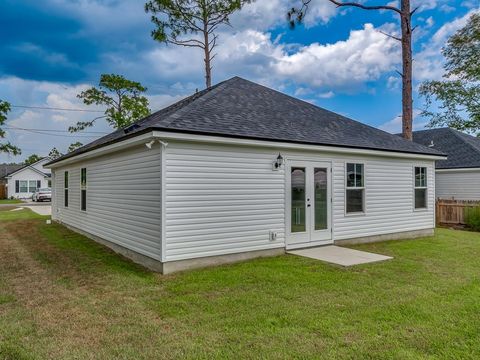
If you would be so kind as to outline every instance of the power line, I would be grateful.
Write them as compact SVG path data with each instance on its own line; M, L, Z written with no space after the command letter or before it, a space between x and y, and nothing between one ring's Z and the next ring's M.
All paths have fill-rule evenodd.
M45 129L27 128L22 128L16 127L12 125L8 125L3 127L5 129L19 130L28 131L35 131L48 132L67 133L71 133L70 131L66 130ZM82 134L97 134L104 135L109 134L108 132L90 131L82 131Z
M97 110L79 109L65 108L47 107L35 106L15 105L11 105L11 107L20 108L32 109L43 110L63 111L82 112L101 113L105 112L103 111Z
M36 134L54 136L61 137L66 138L64 137L81 138L93 138L101 136L99 135L90 135L92 136L84 135L71 135L55 134L44 132L41 130L36 130L24 129L12 127L10 125L12 131L25 131L30 132Z

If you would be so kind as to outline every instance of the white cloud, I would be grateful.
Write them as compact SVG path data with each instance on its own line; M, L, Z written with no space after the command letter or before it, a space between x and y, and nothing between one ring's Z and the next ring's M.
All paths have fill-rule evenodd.
M478 0L464 0L466 1L462 1L461 6L468 8L477 8L478 10L479 3L478 5Z
M428 27L432 27L434 25L434 21L432 16L428 17L425 21L425 22L427 26Z
M335 93L333 91L329 91L327 92L321 93L317 95L320 98L331 98L335 96Z
M293 7L301 4L301 1L295 2L288 0L261 0L250 3L244 6L241 11L234 13L231 18L231 25L237 30L253 29L261 31L265 31L275 26L284 25L286 29L288 25L286 16L288 11ZM327 1L318 1L311 4L308 9L307 15L305 18L305 26L310 27L319 23L327 23L331 18L335 16L337 12L337 7Z
M301 48L295 54L285 54L277 60L273 67L280 76L293 78L297 82L320 88L332 88L350 91L362 85L366 82L376 80L384 73L393 70L394 66L400 62L399 47L397 43L379 32L370 24L366 24L362 30L352 30L347 40L337 42L333 44L321 44L315 43Z
M447 4L442 4L444 5L441 5L439 9L443 12L446 13L450 13L454 11L455 11L455 7L451 6Z
M441 50L450 36L454 34L459 29L463 27L473 12L472 10L462 17L454 19L453 21L446 23L435 32L428 42L423 45L423 50L414 55L414 76L417 81L440 79L444 72L443 66L444 62L443 56L441 54Z
M402 131L402 120L401 113L391 120L377 127L384 131L394 134L401 133ZM428 121L419 117L421 110L417 109L414 109L413 114L413 131L420 130L425 128L428 122Z
M363 29L351 31L347 39L330 44L313 43L307 46L295 46L279 43L277 39L273 39L271 34L249 29L221 35L225 40L218 45L213 71L214 83L234 75L252 78L261 83L279 88L281 83L289 82L298 87L311 87L323 94L329 94L330 91L351 93L363 87L365 83L379 79L384 73L394 70L400 61L399 43L381 34L372 24L366 24ZM202 52L184 48L168 47L156 49L146 55L147 68L157 76L173 80L194 78L203 73ZM393 31L394 27L391 23L381 27L386 31Z
M58 110L54 111L49 110L13 108L6 123L6 139L22 149L22 156L15 157L0 153L0 162L21 161L29 155L33 153L43 156L47 155L51 148L56 147L61 151L65 151L71 143L78 141L86 143L94 140L103 134L88 134L84 133L72 134L65 132L70 125L74 125L78 121L89 121L103 113L79 112L74 112ZM31 81L14 78L2 78L0 82L0 98L5 99L15 105L27 105L35 107L41 107L94 110L102 110L101 107L89 106L84 105L82 101L75 96L90 86L86 84L76 85L68 85L56 83ZM185 95L160 94L148 96L151 108L155 111L183 98ZM113 131L103 119L99 119L94 127L85 131L107 133ZM19 129L42 129L44 133L39 133L35 130L28 131Z

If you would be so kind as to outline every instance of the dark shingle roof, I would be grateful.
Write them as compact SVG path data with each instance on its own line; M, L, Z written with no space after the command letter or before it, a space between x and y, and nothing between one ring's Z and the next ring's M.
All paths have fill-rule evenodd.
M8 164L2 163L4 164L0 164L0 179L1 179L10 174L14 172L23 167L23 165L21 164Z
M124 130L118 130L54 161L55 162L150 130L159 130L266 140L370 149L423 154L443 155L437 151L403 139L303 101L238 77L234 77L182 100L137 122L135 127L126 135Z
M417 131L413 132L413 140L418 143L429 147L433 143L433 148L445 153L449 156L447 160L440 160L436 162L436 169L461 168L469 168L480 167L480 139L449 128L440 128L436 129Z

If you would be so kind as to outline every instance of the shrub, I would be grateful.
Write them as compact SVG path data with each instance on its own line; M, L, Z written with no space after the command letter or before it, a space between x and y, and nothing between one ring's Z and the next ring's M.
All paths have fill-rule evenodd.
M465 221L468 227L475 231L480 231L480 206L475 207L467 208L465 210Z

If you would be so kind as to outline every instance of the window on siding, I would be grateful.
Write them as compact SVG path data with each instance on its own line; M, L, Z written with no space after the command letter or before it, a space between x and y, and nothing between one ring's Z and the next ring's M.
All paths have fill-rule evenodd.
M22 193L27 193L28 191L28 181L26 180L20 180L19 183L19 192Z
M30 180L29 183L29 190L28 192L32 193L36 191L37 187L37 181L35 180Z
M415 209L427 209L427 171L426 167L415 167L415 178L414 195Z
M87 188L86 190L87 184L87 173L86 168L81 168L81 177L80 181L81 187L81 209L82 211L86 211L86 196Z
M69 185L69 175L68 171L65 171L64 174L64 206L67 207L68 207L69 199L69 193L68 189Z
M359 163L347 163L346 170L346 213L359 213L364 212L364 193L365 189L364 184L364 165Z

